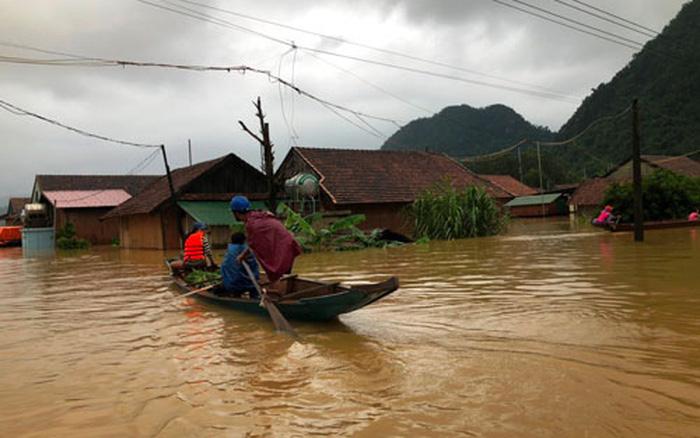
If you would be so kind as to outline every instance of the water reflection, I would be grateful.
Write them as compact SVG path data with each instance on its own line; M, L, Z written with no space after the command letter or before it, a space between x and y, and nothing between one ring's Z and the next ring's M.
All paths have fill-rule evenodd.
M275 332L268 318L244 314L190 298L177 298L165 271L162 253L104 248L47 258L24 258L18 249L0 250L0 302L5 312L0 313L0 401L3 407L0 428L10 436L32 433L49 436L84 434L95 435L232 436L245 435L305 436L314 434L371 436L550 435L693 436L700 421L700 321L699 271L700 247L695 229L650 232L644 245L634 244L631 235L597 232L567 220L514 222L507 236L358 252L304 255L298 262L299 272L310 277L355 282L380 280L391 274L401 276L400 291L365 309L324 324L292 322L301 335L300 343Z

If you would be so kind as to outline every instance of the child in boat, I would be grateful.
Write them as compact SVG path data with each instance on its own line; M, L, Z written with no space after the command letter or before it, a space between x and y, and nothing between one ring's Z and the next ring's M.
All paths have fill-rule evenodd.
M593 222L594 225L605 225L613 223L615 221L616 217L612 214L613 208L611 205L606 205L597 218Z
M244 268L237 260L239 256L248 248L244 233L237 232L232 234L223 262L220 269L224 288L227 292L239 295L245 292L249 292L251 298L258 299L259 296L255 287ZM245 259L255 277L255 282L259 281L259 270L257 262L253 254L248 253Z
M700 209L697 209L696 207L695 211L690 213L688 217L688 221L696 221L700 220Z

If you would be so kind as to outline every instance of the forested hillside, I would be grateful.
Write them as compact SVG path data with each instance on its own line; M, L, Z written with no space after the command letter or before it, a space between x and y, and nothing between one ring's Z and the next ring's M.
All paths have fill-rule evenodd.
M493 105L483 108L474 108L468 105L449 106L430 118L416 119L400 129L385 142L381 149L402 150L420 150L429 149L434 151L443 152L455 157L462 157L489 153L525 138L550 139L554 135L546 128L534 126L512 109L504 105Z

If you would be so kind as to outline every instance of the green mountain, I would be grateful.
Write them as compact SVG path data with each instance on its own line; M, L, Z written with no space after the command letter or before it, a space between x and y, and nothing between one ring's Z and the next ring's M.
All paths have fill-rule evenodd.
M633 59L607 83L601 84L595 88L573 115L561 128L556 138L563 139L572 137L583 130L597 119L622 112L631 105L634 98L639 98L640 133L643 153L670 155L682 154L700 148L700 10L700 0L694 0L684 5L679 13L656 38L648 42L640 52L634 55ZM631 156L632 140L632 123L630 113L615 120L604 121L595 126L577 141L578 148L567 151L566 155L579 170L584 167L601 172L611 164L619 163Z
M474 108L468 105L448 106L430 118L422 118L412 121L393 134L381 147L385 150L428 150L445 153L457 157L486 154L500 149L507 145L513 144L524 138L550 139L554 136L547 128L535 126L526 121L522 116L509 107L500 104L481 108Z

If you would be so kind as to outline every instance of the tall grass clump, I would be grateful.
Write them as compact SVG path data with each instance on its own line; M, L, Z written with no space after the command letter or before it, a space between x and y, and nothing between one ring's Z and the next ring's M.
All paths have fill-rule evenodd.
M494 235L500 233L505 227L506 219L493 199L481 188L472 186L459 190L455 189L449 182L444 181L423 192L414 202L410 208L414 223L414 232L416 237L427 237L431 239L446 240Z

